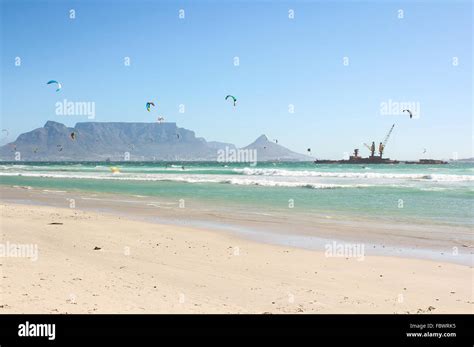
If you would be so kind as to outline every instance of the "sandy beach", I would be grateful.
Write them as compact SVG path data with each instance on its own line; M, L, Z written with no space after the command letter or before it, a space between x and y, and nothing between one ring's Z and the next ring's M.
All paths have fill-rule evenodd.
M1 245L10 247L10 255L0 257L0 313L414 313L474 313L472 266L437 261L383 256L366 256L362 259L326 256L324 252L260 243L223 233L196 228L131 220L119 215L66 208L1 203ZM12 256L11 248L17 245L37 245L37 253L30 258Z
M369 341L404 346L426 344L474 346L474 176L473 117L473 1L238 1L99 1L1 1L2 86L0 95L0 347L23 345L119 342L143 345L166 337L272 339L348 342Z

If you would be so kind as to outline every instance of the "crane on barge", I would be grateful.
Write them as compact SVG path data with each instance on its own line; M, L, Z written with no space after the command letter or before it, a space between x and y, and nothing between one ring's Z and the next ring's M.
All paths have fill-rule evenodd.
M378 149L380 158L382 158L383 153L387 143L394 128L395 124L393 124L387 134L383 141L379 143L379 147ZM373 141L371 146L366 143L364 143L364 146L371 152L371 156L369 157L374 157L375 155L375 144Z
M382 158L383 152L385 148L391 134L394 128L395 124L393 124L386 136L382 144L382 141L379 146L379 150L380 158Z
M364 142L364 146L370 151L371 155L365 158L359 155L359 149L354 149L354 153L348 159L338 160L315 160L314 163L317 164L397 164L401 163L408 164L427 164L431 165L440 164L447 164L447 162L441 160L427 159L422 159L418 161L405 161L401 162L397 160L392 160L389 158L383 158L383 153L395 126L394 123L389 130L383 141L379 143L379 155L375 157L375 141L370 145Z

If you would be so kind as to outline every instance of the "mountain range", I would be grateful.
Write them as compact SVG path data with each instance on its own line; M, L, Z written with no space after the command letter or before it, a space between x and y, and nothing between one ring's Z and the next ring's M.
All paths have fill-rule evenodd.
M240 149L233 144L213 141L207 141L203 138L197 137L193 131L179 127L174 123L102 122L79 122L72 128L53 121L47 121L43 127L19 135L15 141L0 147L0 160L5 161L21 160L28 161L119 161L123 160L140 161L156 160L161 161L217 161L220 151L240 151L244 150L256 152L258 161L310 161L311 157L294 152L276 143L269 141L266 136L262 135L249 145Z

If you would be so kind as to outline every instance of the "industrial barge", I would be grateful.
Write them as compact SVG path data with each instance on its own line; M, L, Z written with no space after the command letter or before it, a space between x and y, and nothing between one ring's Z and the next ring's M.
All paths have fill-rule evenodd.
M315 160L314 163L317 164L401 164L414 164L429 165L448 164L448 162L440 160L428 159L421 159L418 161L404 161L392 160L389 158L383 158L383 153L389 138L394 128L395 124L393 124L386 136L383 142L379 143L378 151L378 155L375 155L375 151L376 147L374 141L370 146L364 142L364 146L368 148L371 154L369 157L363 157L359 156L359 149L354 149L353 155L351 155L348 159L338 160Z

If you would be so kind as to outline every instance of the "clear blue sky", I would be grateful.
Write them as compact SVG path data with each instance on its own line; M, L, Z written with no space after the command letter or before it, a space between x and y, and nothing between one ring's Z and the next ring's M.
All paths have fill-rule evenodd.
M396 126L386 150L387 156L400 159L412 159L421 157L450 158L456 151L460 157L472 157L473 110L472 97L472 1L402 2L373 1L365 2L294 1L290 2L248 1L44 1L1 0L1 51L1 127L10 130L10 142L19 134L44 125L47 120L54 120L72 126L77 122L88 121L86 116L56 116L55 103L64 99L71 101L90 101L96 103L96 121L125 121L154 122L159 115L210 140L231 142L244 147L262 133L295 151L303 152L310 146L318 158L339 158L356 147L367 153L361 143L382 140L393 122ZM411 120L406 116L382 116L379 103L390 100L420 102L421 119ZM53 78L64 84L59 93L45 83ZM236 108L224 100L226 94L235 95L239 100ZM149 113L145 109L145 103L151 99L158 106ZM177 112L180 103L187 105L184 115ZM76 20L69 19L69 9L76 9ZM185 9L186 19L178 19L178 10ZM131 57L131 67L123 66L124 57ZM288 9L295 9L295 19L288 19ZM240 67L233 66L233 56L240 57ZM295 114L288 113L288 104L295 104ZM14 66L17 55L23 60L20 67ZM404 9L404 19L398 19L398 9ZM459 57L459 66L453 66L452 57ZM342 65L344 56L349 57L349 66ZM422 156L423 147L429 152Z

